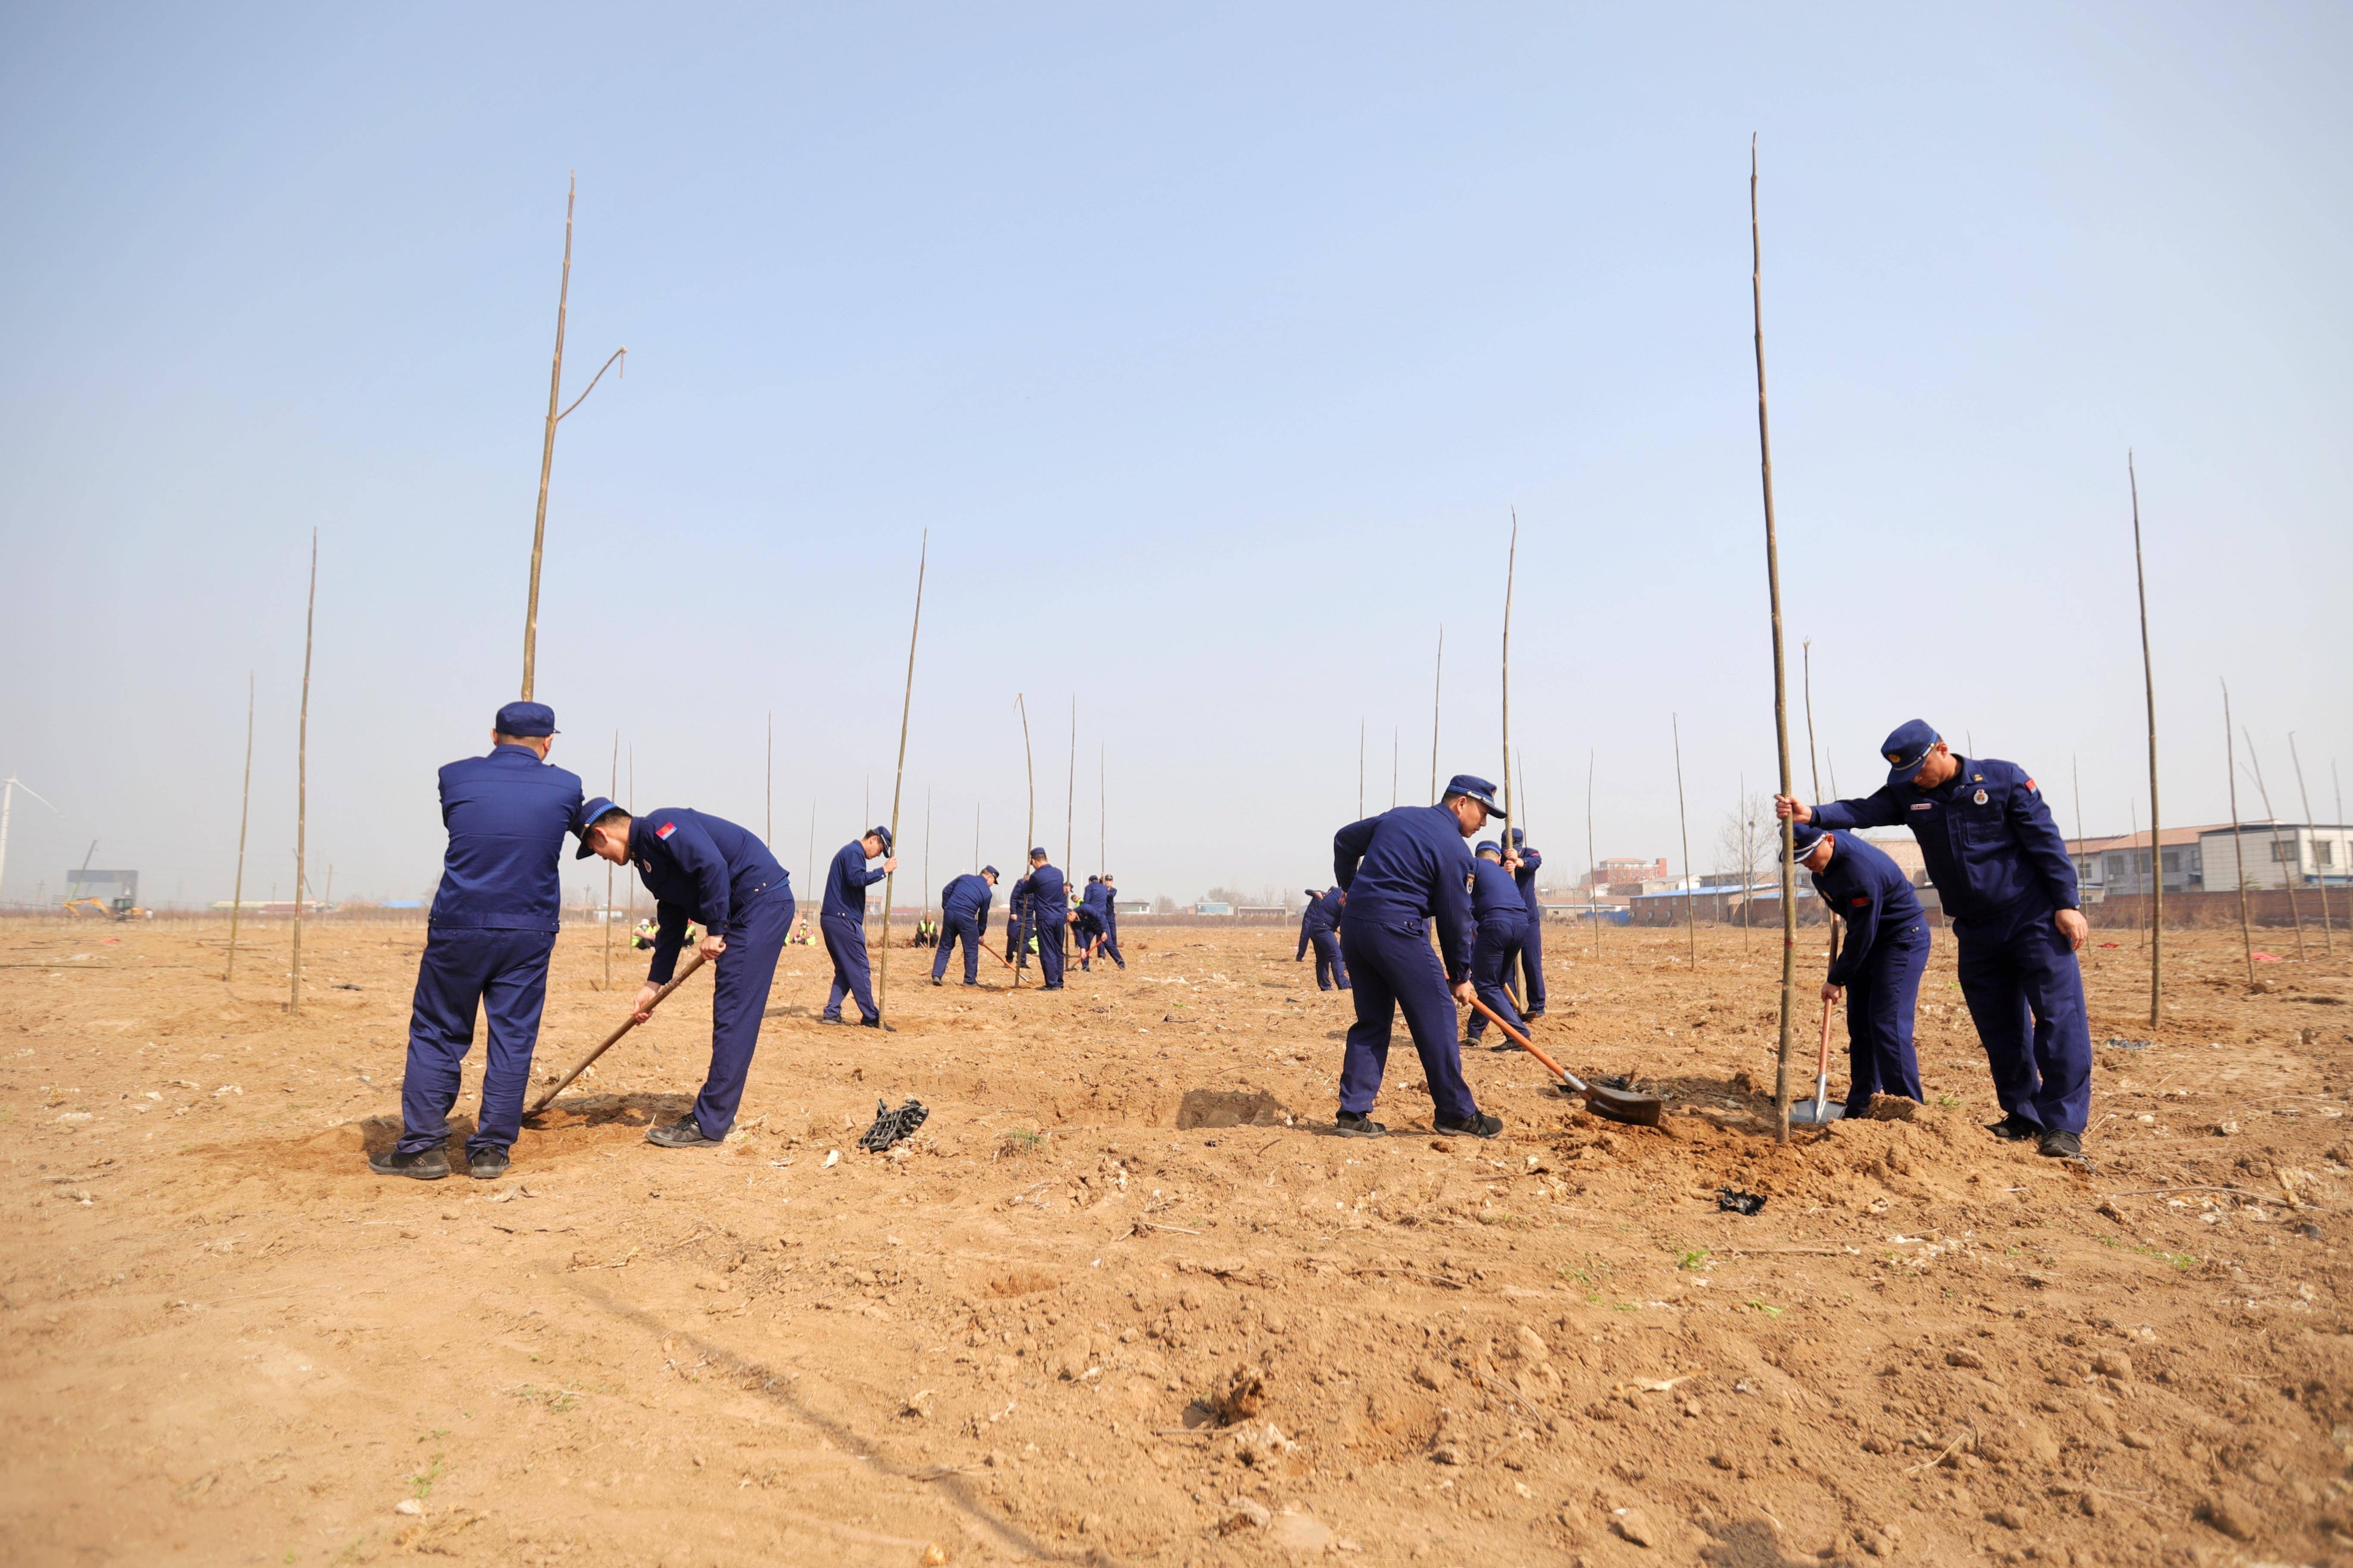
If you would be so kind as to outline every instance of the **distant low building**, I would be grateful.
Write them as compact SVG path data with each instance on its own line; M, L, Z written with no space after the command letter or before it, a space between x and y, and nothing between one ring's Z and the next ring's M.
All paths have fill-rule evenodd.
M1229 902L1208 900L1200 900L1191 907L1191 913L1198 915L1229 916L1235 914L1235 906Z
M2085 903L2098 903L2108 894L2142 895L2149 892L2158 875L2158 863L2152 860L2152 851L2161 857L2163 889L2169 892L2202 891L2206 886L2201 837L2211 832L2229 833L2229 825L2165 828L2153 847L2149 832L2069 840L2068 848L2077 872L2080 895Z
M2228 825L2199 830L2198 848L2202 859L2204 889L2234 892L2242 884L2250 889L2308 887L2324 881L2330 886L2344 886L2353 875L2348 851L2353 851L2353 828L2343 825L2306 825L2268 822L2241 824L2235 831Z

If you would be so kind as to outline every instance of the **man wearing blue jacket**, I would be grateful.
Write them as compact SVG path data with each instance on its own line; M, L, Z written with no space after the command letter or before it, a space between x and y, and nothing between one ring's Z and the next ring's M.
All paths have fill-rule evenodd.
M1033 847L1029 857L1029 874L1015 883L1010 900L1022 913L1023 926L1035 941L1044 990L1062 989L1064 984L1065 934L1072 920L1063 872L1050 864L1046 849Z
M1090 875L1074 915L1072 929L1077 939L1082 969L1090 972L1097 943L1106 935L1108 928L1107 911L1109 889L1099 876Z
M977 965L982 931L987 916L999 874L994 866L985 866L979 873L960 875L943 889L941 898L941 939L935 956L932 978L934 985L941 985L952 953L960 941L964 947L964 985L977 986Z
M1543 970L1542 940L1543 911L1536 888L1536 875L1542 864L1542 853L1525 846L1524 830L1514 827L1510 830L1509 840L1519 861L1514 876L1521 892L1527 918L1519 959L1525 1004L1523 1017L1531 1022L1543 1016L1546 1010L1546 989Z
M1368 1117L1380 1088L1397 1010L1402 1007L1432 1096L1436 1131L1493 1139L1504 1126L1500 1118L1479 1110L1461 1073L1455 1005L1471 1001L1472 914L1467 885L1470 858L1462 843L1499 812L1490 783L1471 775L1455 775L1437 805L1397 808L1343 827L1334 839L1335 882L1347 897L1340 946L1352 977L1356 1021L1346 1037L1336 1131L1342 1136L1379 1137L1387 1129ZM1430 923L1435 922L1439 953L1430 951Z
M656 901L657 935L649 970L632 1008L638 1022L645 1022L659 988L672 978L687 925L699 922L706 931L698 949L714 966L712 1058L705 1083L688 1114L675 1123L649 1128L647 1141L672 1150L715 1146L732 1131L756 1046L778 958L792 928L795 902L786 873L759 837L732 822L686 808L661 808L637 818L607 799L591 801L582 814L587 826L576 858L597 855L616 864L631 864Z
M1476 847L1472 863L1471 894L1475 931L1472 962L1473 994L1509 1025L1525 1035L1526 1023L1514 1004L1508 982L1518 964L1526 926L1525 905L1514 877L1517 862L1505 860L1502 847L1496 841L1482 841ZM1488 1019L1474 1009L1470 1016L1463 1044L1475 1047L1482 1038ZM1518 1049L1507 1035L1495 1047L1499 1050Z
M1777 815L1836 829L1902 824L1914 833L1957 939L1957 978L1987 1054L2003 1118L1988 1129L2003 1141L2034 1141L2048 1158L2081 1158L2081 1135L2088 1121L2091 1051L2080 968L2074 955L2087 937L2073 860L2032 777L2010 762L1957 757L1926 721L1914 720L1891 733L1881 748L1890 765L1887 784L1869 797L1813 805L1777 795Z
M550 956L558 928L560 858L565 836L579 826L582 780L544 760L556 732L551 708L518 700L497 711L489 754L451 763L439 771L439 797L448 840L417 975L402 1092L403 1132L394 1146L369 1160L375 1173L433 1181L449 1173L444 1145L478 1009L487 1014L488 1042L480 1114L467 1147L470 1175L494 1180L508 1170L543 1011Z
M1830 910L1845 921L1845 940L1820 988L1826 1005L1847 1000L1851 1077L1844 1113L1852 1117L1867 1112L1873 1093L1923 1100L1913 1042L1917 994L1932 944L1924 911L1902 869L1882 849L1852 833L1833 833L1814 822L1796 825L1793 839L1798 857Z
M1352 989L1338 935L1345 900L1344 891L1336 886L1324 890L1305 889L1308 902L1303 913L1298 947L1293 962L1303 961L1310 945L1314 948L1316 982L1320 991Z
M1115 877L1106 870L1100 878L1103 895L1101 914L1104 928L1102 939L1102 952L1111 958L1123 972L1125 967L1118 939Z
M842 1025L841 1006L846 996L855 997L862 1026L896 1033L895 1028L884 1024L871 996L865 931L866 889L895 869L889 828L878 826L838 851L829 866L820 912L820 927L833 967L831 988L821 1018L827 1024ZM879 858L883 864L870 870L868 861ZM887 941L888 913L886 910L884 936Z

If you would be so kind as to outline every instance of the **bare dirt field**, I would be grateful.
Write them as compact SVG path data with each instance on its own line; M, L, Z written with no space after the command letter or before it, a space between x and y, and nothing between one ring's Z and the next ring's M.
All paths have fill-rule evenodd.
M488 1564L1279 1563L1324 1555L1368 1563L2352 1563L2353 1321L2346 1311L2353 945L2266 931L2268 994L2249 994L2235 932L2169 939L2170 1016L2148 1041L2145 966L2128 931L2088 954L2098 1062L2087 1172L1990 1140L1991 1094L1940 932L1920 1017L1928 1104L1914 1120L1850 1122L1777 1146L1768 1122L1778 966L1771 934L1704 930L1696 973L1672 931L1553 932L1542 1035L1575 1070L1627 1074L1673 1094L1659 1131L1595 1121L1525 1055L1474 1052L1468 1072L1507 1132L1493 1143L1431 1137L1420 1075L1399 1028L1378 1142L1328 1137L1347 998L1318 993L1288 931L1132 929L1128 970L1074 975L1063 994L930 987L927 953L892 953L894 1036L821 1026L822 956L787 952L738 1131L721 1151L664 1152L642 1131L683 1109L705 1061L709 988L700 978L523 1134L503 1182L384 1180L363 1159L394 1134L417 927L313 926L304 1012L284 1012L285 930L251 931L232 987L217 928L12 922L0 929L0 1204L10 1240L0 1292L0 1558L13 1563L353 1563L418 1555ZM540 1068L567 1067L617 1016L597 934L566 933L557 951ZM885 1158L855 1148L879 1100L913 1095L934 1111L913 1145ZM1725 1187L1767 1197L1747 1218L1718 1208Z

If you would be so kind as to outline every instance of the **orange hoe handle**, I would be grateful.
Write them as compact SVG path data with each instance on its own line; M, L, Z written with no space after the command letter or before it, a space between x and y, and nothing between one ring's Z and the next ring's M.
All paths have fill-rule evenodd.
M539 1114L567 1087L637 1025L634 1011L573 1069L543 1092L523 1113L526 1118ZM648 1007L649 1013L679 988L706 960L698 945L670 981L660 987Z
M1522 1034L1502 1019L1495 1012L1474 995L1471 1005L1497 1026L1503 1033L1560 1079L1580 1092L1587 1092L1588 1086L1569 1073Z
M1009 969L1014 967L1012 963L998 953L983 940L980 944L983 951L988 952L991 957L997 959L1001 964Z

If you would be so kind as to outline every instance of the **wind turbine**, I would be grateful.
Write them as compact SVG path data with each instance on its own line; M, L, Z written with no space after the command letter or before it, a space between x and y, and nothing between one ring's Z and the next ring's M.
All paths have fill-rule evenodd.
M0 783L0 884L5 884L5 870L9 821L13 804L13 793L20 788L54 812L58 809L13 774Z

